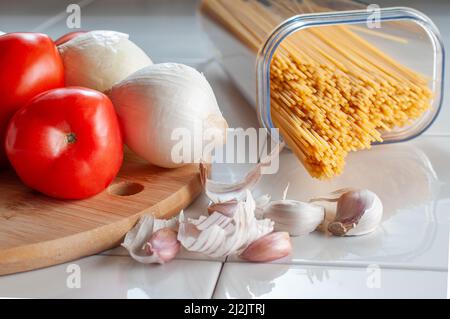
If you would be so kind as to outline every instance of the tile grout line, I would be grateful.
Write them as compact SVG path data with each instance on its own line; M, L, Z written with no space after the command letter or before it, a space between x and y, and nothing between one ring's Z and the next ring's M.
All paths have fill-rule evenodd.
M366 268L371 265L376 265L383 269L399 270L422 271L445 272L449 270L444 267L422 266L410 266L399 264L399 265L379 263L373 262L350 263L346 262L339 263L333 262L296 262L292 263L280 262L274 262L272 263L261 263L259 264L272 265L295 266L302 266L325 267L348 268ZM227 263L240 264L249 264L249 263L238 261L230 261Z
M257 264L272 265L305 266L325 267L350 268L366 268L370 265L377 264L380 268L387 269L398 270L427 271L446 272L449 270L444 267L422 266L410 266L403 264L397 264L399 265L392 264L372 262L323 262L305 261L288 263L286 262L260 263L251 263L240 261L236 261L228 260L228 256L224 261L220 260L199 259L181 258L177 258L173 260L189 261L196 262L196 261L222 263L222 269L225 263L242 264ZM132 257L125 255L117 255L101 254L91 255L96 256L121 257L130 258ZM86 256L85 258L90 256Z
M192 261L194 262L199 261L220 263L224 263L225 261L220 260L208 259L201 259L183 258L179 258L177 257L172 260L173 261L179 260L182 261ZM117 254L117 255L106 254L98 253L100 254L95 254L93 255L82 257L76 260L78 260L84 258L92 257L96 256L113 257L118 257L129 258L133 259L128 255L121 255Z
M224 267L226 262L226 258L225 261L221 262L221 265L219 273L217 277L216 282L213 289L212 293L209 299L214 299L214 295L216 294L216 291L218 287L219 283L223 270Z

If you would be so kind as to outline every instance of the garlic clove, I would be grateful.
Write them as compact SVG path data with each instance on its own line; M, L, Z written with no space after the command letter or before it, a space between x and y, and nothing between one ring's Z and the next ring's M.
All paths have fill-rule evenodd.
M163 229L169 229L174 232L178 224L178 218L173 218L169 220L164 220L156 219L150 215L144 215L139 220L135 226L127 233L122 244L121 245L126 248L132 258L141 263L164 263L165 256L161 256L158 254L152 254L150 256L146 250L148 239L155 233ZM157 245L157 251L159 251L160 245Z
M159 258L159 263L163 263L167 262L171 260L176 256L180 249L180 244L177 238L177 232L170 228L162 228L152 234L145 245L145 250L148 255L155 255Z
M285 200L274 201L269 203L264 209L263 216L274 221L274 231L280 231L287 232L292 236L299 236L308 234L312 232L324 221L325 215L325 211L323 207L316 205L299 201L285 199Z
M97 30L84 33L58 46L59 51L64 65L66 86L83 86L103 92L107 91L116 83L142 68L153 64L151 60L146 53L130 40L128 34L112 31Z
M279 259L288 256L292 251L292 247L290 238L288 232L273 232L258 239L250 244L240 255L240 257L248 261L257 262L267 262Z
M328 231L334 235L339 236L355 236L367 234L375 230L381 221L383 213L383 209L382 202L376 194L368 190L364 189L365 190L354 190L343 193L338 199L335 219L328 225Z

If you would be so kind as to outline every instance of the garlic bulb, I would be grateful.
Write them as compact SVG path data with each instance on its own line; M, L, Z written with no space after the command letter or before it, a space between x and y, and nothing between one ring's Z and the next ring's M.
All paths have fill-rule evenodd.
M65 73L65 81L67 86L81 86L97 90L103 92L109 89L116 83L138 70L152 64L151 59L138 46L128 39L128 35L123 33L112 31L91 31L80 35L58 46L59 51L64 65Z
M178 239L185 248L190 251L202 253L211 257L223 257L235 253L239 253L247 247L251 243L265 235L272 232L273 228L273 223L270 219L257 220L254 215L256 206L255 202L250 192L246 191L247 197L245 201L239 201L232 217L225 216L224 214L217 212L212 213L209 217L202 216L198 219L185 220L183 215L180 216L180 223L178 235Z
M108 94L115 107L122 125L126 144L137 154L155 165L168 168L178 167L188 163L198 162L205 157L206 148L213 148L224 143L228 126L222 115L211 87L202 74L188 66L175 63L163 63L146 67L136 72L114 86Z
M240 257L248 261L257 262L267 262L279 259L287 256L291 253L292 249L291 241L288 232L273 232L258 239L250 244L240 255Z
M287 232L292 236L306 235L314 231L323 221L325 217L325 211L323 207L316 205L293 200L285 200L272 201L265 206L263 210L263 216L274 221L274 230Z
M339 236L354 236L367 234L375 230L381 221L383 213L383 206L379 197L374 193L366 189L361 190L349 189L344 189L333 192L331 197L323 197L315 198L309 201L337 201L336 215L333 221L328 224L328 231L334 235Z
M140 218L138 222L126 235L122 244L123 247L126 248L132 258L141 263L157 263L162 264L170 260L175 257L179 250L179 244L176 238L176 232L175 230L178 226L178 218L174 218L167 220L156 219L150 215L145 215Z

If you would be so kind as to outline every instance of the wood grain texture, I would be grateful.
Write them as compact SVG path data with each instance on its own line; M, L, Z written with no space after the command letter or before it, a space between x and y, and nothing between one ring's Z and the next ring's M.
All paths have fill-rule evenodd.
M127 231L133 226L142 214L152 214L159 218L169 218L190 204L201 191L201 186L197 165L190 165L175 169L165 169L152 166L130 152L126 152L124 164L118 176L108 189L96 196L85 200L67 201L52 199L36 192L24 186L11 170L0 171L0 275L15 273L40 268L65 262L101 252L119 245Z

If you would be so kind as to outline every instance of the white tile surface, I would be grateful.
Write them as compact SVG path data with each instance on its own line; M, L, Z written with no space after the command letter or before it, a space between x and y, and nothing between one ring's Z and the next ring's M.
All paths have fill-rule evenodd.
M332 191L349 186L370 189L379 195L384 205L384 215L382 224L376 232L365 236L341 238L328 236L318 232L305 236L293 238L294 251L291 257L279 261L285 263L332 263L360 264L375 263L407 268L417 267L442 270L447 269L450 199L450 176L447 163L450 156L450 137L421 137L414 141L397 145L375 146L372 150L355 153L350 156L344 173L334 180L323 182L311 179L292 153L283 152L280 162L280 170L278 174L265 176L258 186L256 195L267 193L272 194L274 198L279 198L286 184L290 183L288 198L306 201L312 197L326 194Z
M138 264L127 257L93 256L70 263L39 270L23 273L0 277L0 297L39 298L211 298L220 270L221 263L208 261L186 261L176 260L164 265L150 265ZM81 277L81 288L67 288L67 281L71 282L73 272L67 273L67 266L74 263L79 266Z
M55 38L73 30L68 28L66 24L67 15L65 11L69 3L81 3L81 28L85 30L115 30L130 34L130 38L140 46L150 55L155 62L168 61L191 61L206 60L212 57L216 52L207 38L200 30L196 17L196 0L172 0L168 6L167 1L163 0L140 1L136 0L123 1L119 0L93 0L73 1L47 0L34 5L24 1L18 1L13 4L4 2L0 3L0 30L7 32L16 31L29 31L44 32Z
M322 267L310 266L269 264L231 263L226 263L223 270L214 295L215 298L299 298L303 299L310 298L445 298L447 272L406 270L398 270L374 268Z

